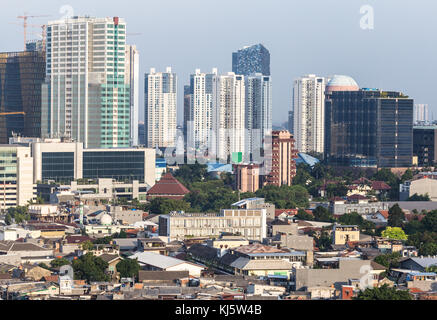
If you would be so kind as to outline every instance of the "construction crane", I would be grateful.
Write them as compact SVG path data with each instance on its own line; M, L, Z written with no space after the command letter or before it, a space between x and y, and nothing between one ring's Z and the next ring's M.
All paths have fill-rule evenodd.
M0 112L0 116L18 115L26 115L26 113L24 112Z
M35 18L48 17L51 15L42 15L34 16L26 15L26 12L23 16L19 16L16 18L21 19L23 19L24 37L24 50L26 50L27 34L27 29L29 25L27 21L28 21L29 18Z

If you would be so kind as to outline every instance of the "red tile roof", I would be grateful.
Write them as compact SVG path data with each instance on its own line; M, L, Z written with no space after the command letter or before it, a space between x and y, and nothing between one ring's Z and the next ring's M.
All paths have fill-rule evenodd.
M349 197L348 198L348 199L353 201L364 200L368 200L368 198L364 196L358 194L354 194L356 195L353 195Z
M162 177L160 181L155 184L148 192L147 195L154 199L154 197L183 198L187 194L191 192L170 173L167 173Z
M74 235L76 236L67 236L66 238L66 242L69 244L79 244L83 243L87 241L92 241L92 239L90 237L86 236L80 236Z
M299 212L298 211L297 209L276 209L275 212L275 216L277 217L284 213L288 214L289 215L295 215Z
M374 181L373 183L372 181L372 186L371 186L373 190L381 191L382 190L389 190L392 188L389 185L382 181Z
M379 210L378 212L386 219L388 219L389 215L389 211L385 210Z

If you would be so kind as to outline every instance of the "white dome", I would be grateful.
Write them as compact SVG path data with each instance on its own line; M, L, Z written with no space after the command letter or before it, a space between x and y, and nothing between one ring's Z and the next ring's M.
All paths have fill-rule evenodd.
M103 225L112 225L112 217L108 214L103 214L101 218L100 219L100 224Z
M333 77L327 85L326 90L329 93L335 91L358 91L359 87L356 81L352 78L348 76L342 75L334 75Z

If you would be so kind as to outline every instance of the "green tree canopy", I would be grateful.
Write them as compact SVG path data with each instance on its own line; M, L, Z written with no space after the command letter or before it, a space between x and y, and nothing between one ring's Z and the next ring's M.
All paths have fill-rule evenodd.
M361 291L358 295L354 300L412 300L411 294L407 291L398 290L395 288L391 288L387 285L377 288L368 288L364 291Z
M301 220L311 221L314 220L314 216L308 213L304 210L299 208L298 213L295 217Z
M407 240L408 238L408 237L405 233L402 228L396 227L387 227L386 230L385 229L382 233L382 237L394 240Z
M105 272L108 267L108 263L99 257L95 257L92 253L88 253L82 256L78 259L73 261L72 265L74 270L75 279L80 280L85 280L89 282L96 281L110 281L110 276L105 273Z
M422 195L418 195L417 193L407 199L407 201L414 202L414 201L419 202L427 202L431 201L429 194Z
M333 216L328 209L320 206L313 211L313 216L314 214L315 221L324 222L334 222L335 220Z
M378 256L373 260L377 263L387 268L387 269L400 267L399 266L399 262L402 257L400 253L396 252L395 253L387 254L383 254Z
M150 201L148 208L148 211L153 214L167 214L174 211L189 211L191 207L190 208L190 203L187 202L183 200L179 200L162 198L155 198Z
M118 271L119 272L121 277L124 278L133 277L138 278L138 273L140 269L140 266L137 259L125 259L121 261L116 265L117 272Z
M6 224L11 225L15 220L15 223L19 224L30 220L30 215L28 212L28 207L26 206L16 206L18 207L14 207L8 208L7 213L5 219Z
M279 187L271 185L268 185L261 189L256 192L257 197L265 198L266 202L275 204L277 209L285 209L306 208L309 206L309 196L308 191L304 187L300 185L288 186L283 186Z
M405 214L404 213L398 204L395 204L394 206L389 209L389 212L388 225L392 227L403 227L404 222L405 218Z
M64 258L58 258L50 262L51 267L56 268L66 265L70 265L70 261Z

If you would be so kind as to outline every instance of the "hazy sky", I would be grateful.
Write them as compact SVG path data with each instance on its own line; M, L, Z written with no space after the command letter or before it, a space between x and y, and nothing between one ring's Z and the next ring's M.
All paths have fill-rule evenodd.
M16 16L26 13L30 15L51 15L51 17L30 19L29 23L40 24L60 18L66 13L59 12L63 6L68 5L74 10L74 15L88 15L101 17L116 16L126 18L128 33L142 33L128 38L128 44L137 44L141 57L141 88L144 88L143 74L152 67L164 72L166 66L171 66L178 76L179 103L179 122L182 122L183 86L189 83L189 76L197 67L206 72L217 66L221 74L231 71L232 52L246 45L262 43L270 50L273 83L273 119L276 124L287 121L287 112L291 108L292 84L295 78L305 74L329 75L344 74L352 76L360 86L401 91L415 99L416 103L429 104L437 119L437 98L435 77L437 69L437 47L436 43L437 23L437 2L430 0L141 0L73 0L19 0L11 1L1 0L0 22L1 34L0 51L12 51L21 50L23 45L22 27L13 23L20 23ZM363 30L360 26L360 7L370 4L374 9L374 30ZM144 119L142 102L140 119ZM39 32L36 27L30 31Z

